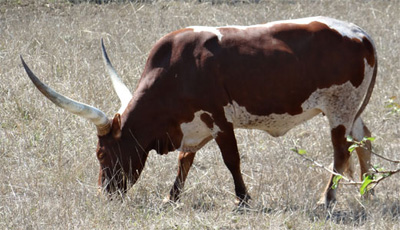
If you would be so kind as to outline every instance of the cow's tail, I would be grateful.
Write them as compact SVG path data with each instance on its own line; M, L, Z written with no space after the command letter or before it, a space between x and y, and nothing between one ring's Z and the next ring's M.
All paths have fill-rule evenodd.
M366 93L363 101L355 117L354 118L352 126L352 132L355 127L357 119L359 118L369 102L370 98L372 94L376 79L377 74L378 64L376 53L374 53L375 57L375 63L373 72L371 80ZM354 164L352 157L350 157L344 173L352 179L353 179L354 171L355 171ZM357 140L360 141L362 140Z
M362 104L361 105L355 117L354 116L353 124L354 126L355 121L359 118L361 114L364 110L369 102L370 98L372 94L376 79L377 74L378 62L376 56L375 57L375 63L372 77L367 91Z

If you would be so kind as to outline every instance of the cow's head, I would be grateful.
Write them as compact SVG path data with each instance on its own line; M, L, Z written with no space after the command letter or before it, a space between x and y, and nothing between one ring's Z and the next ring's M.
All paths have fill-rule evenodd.
M100 187L109 193L119 192L124 193L128 190L130 186L134 184L142 171L147 157L147 153L141 146L134 137L133 135L129 130L127 135L122 133L121 116L118 112L110 122L111 126L109 131L106 135L98 136L99 141L97 146L96 155L100 164L100 169L98 183Z
M132 95L128 89L122 82L109 60L102 41L101 43L103 56L106 68L111 78L114 88L120 99L122 104L120 109L116 114L113 119L109 119L104 112L94 107L70 99L56 92L40 81L29 68L21 57L22 63L28 75L36 87L49 99L58 106L74 114L78 115L87 119L94 123L97 128L98 142L96 154L100 164L100 170L98 182L102 189L110 193L119 192L125 193L130 185L134 184L138 178L144 166L145 161L147 157L147 153L137 141L130 130L124 131L123 126L124 119L121 115L127 107Z

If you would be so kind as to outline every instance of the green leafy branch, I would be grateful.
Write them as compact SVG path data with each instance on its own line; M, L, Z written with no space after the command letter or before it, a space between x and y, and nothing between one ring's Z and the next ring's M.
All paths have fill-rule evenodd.
M304 159L311 162L316 166L324 169L330 173L334 175L332 182L332 189L336 189L338 187L339 181L343 180L346 181L341 184L348 185L360 185L360 194L363 195L368 191L374 188L383 180L399 172L400 172L400 168L395 170L390 171L384 170L376 166L373 167L374 171L363 175L363 182L357 182L350 179L341 174L337 173L321 164L313 159L306 156L306 150L295 147L290 150L296 153ZM392 160L376 153L369 149L368 150L367 143L368 141L372 142L376 139L373 137L365 137L360 141L356 141L350 136L348 136L347 139L348 142L352 143L348 150L351 154L356 148L365 148L373 154L385 160L389 161L393 163L400 163L400 161L396 160Z
M360 194L362 195L366 193L368 191L374 188L383 180L399 172L400 172L400 168L399 168L395 170L387 171L377 166L373 166L374 172L373 172L363 175L363 179L362 184L360 188ZM375 138L371 137L365 137L360 141L355 141L351 136L347 136L347 141L352 143L352 145L348 149L351 154L356 148L364 148L366 149L376 156L387 161L394 163L400 163L400 161L398 160L393 160L376 153L371 150L369 150L366 146L367 141L371 141L371 142L375 140Z
M361 141L357 141L351 136L347 136L347 142L353 143L352 144L348 149L351 154L355 149L360 147L368 150L366 146L367 141L373 142L376 139L373 137L364 137Z

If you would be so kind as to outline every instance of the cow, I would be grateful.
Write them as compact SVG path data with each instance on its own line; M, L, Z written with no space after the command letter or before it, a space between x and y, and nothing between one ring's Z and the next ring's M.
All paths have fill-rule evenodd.
M180 150L177 176L168 196L170 201L177 201L181 192L197 151L212 139L216 141L223 159L233 178L236 197L240 205L246 205L250 197L241 173L240 158L234 129L239 128L264 130L274 137L282 136L292 128L319 114L324 114L329 122L334 155L333 171L341 174L350 168L350 155L346 138L349 134L357 140L372 135L360 117L369 101L377 74L377 57L374 42L366 32L354 24L326 17L319 16L306 18L272 22L258 25L213 27L197 26L189 27L172 32L162 37L151 49L143 72L133 95L121 81L110 61L102 40L101 45L105 65L122 105L112 119L98 109L62 96L41 82L29 68L21 57L22 63L29 77L38 89L55 104L70 112L86 118L97 126L98 143L96 153L100 166L98 184L107 195L117 192L124 194L138 179L145 165L149 151L154 150L159 154ZM371 171L371 161L370 142L367 148L356 148L360 164L361 176ZM323 194L323 201L327 207L336 201L336 189L332 188L333 174Z

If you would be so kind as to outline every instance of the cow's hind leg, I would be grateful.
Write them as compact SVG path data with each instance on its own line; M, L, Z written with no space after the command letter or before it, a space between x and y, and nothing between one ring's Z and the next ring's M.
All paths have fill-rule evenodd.
M346 127L343 125L339 125L331 130L331 137L334 150L334 160L333 171L342 175L349 166L350 153L348 150L350 143L346 139ZM324 195L324 202L327 209L330 205L336 201L336 189L332 188L333 182L335 175L331 175L329 182L325 190Z
M372 172L371 157L371 151L372 147L370 141L366 141L365 146L356 148L356 152L359 160L360 166L360 180L362 181L364 176ZM351 134L354 139L358 141L360 141L365 137L371 137L371 133L368 129L363 122L361 118L358 118L355 123L352 130ZM364 196L365 198L368 197L369 193L365 193Z
M239 202L238 205L241 206L245 205L246 207L248 201L250 197L247 192L247 190L241 173L240 162L240 157L234 132L233 127L231 123L224 123L224 125L217 124L221 130L215 139L221 151L224 162L227 167L231 173L234 181L235 191L236 196Z
M187 177L189 171L192 165L195 156L195 152L182 152L182 150L179 154L178 161L178 172L173 186L170 191L169 196L165 201L171 201L176 202L179 198L180 194L184 187L185 181Z
M346 131L345 125L339 125L331 130L331 134L332 142L334 150L334 165L333 170L338 173L343 175L344 171L349 171L352 173L351 167L352 167L350 159L351 154L348 149L352 143L347 142L346 135L349 132L355 140L360 141L365 137L370 137L371 133L359 117L353 124L351 132ZM364 174L371 172L371 166L370 162L371 158L371 144L368 140L366 143L366 148L358 147L356 150L359 159L361 170L361 181ZM336 199L336 189L332 188L334 176L335 175L331 175L329 182L325 190L324 197L324 202L326 207L329 207Z

